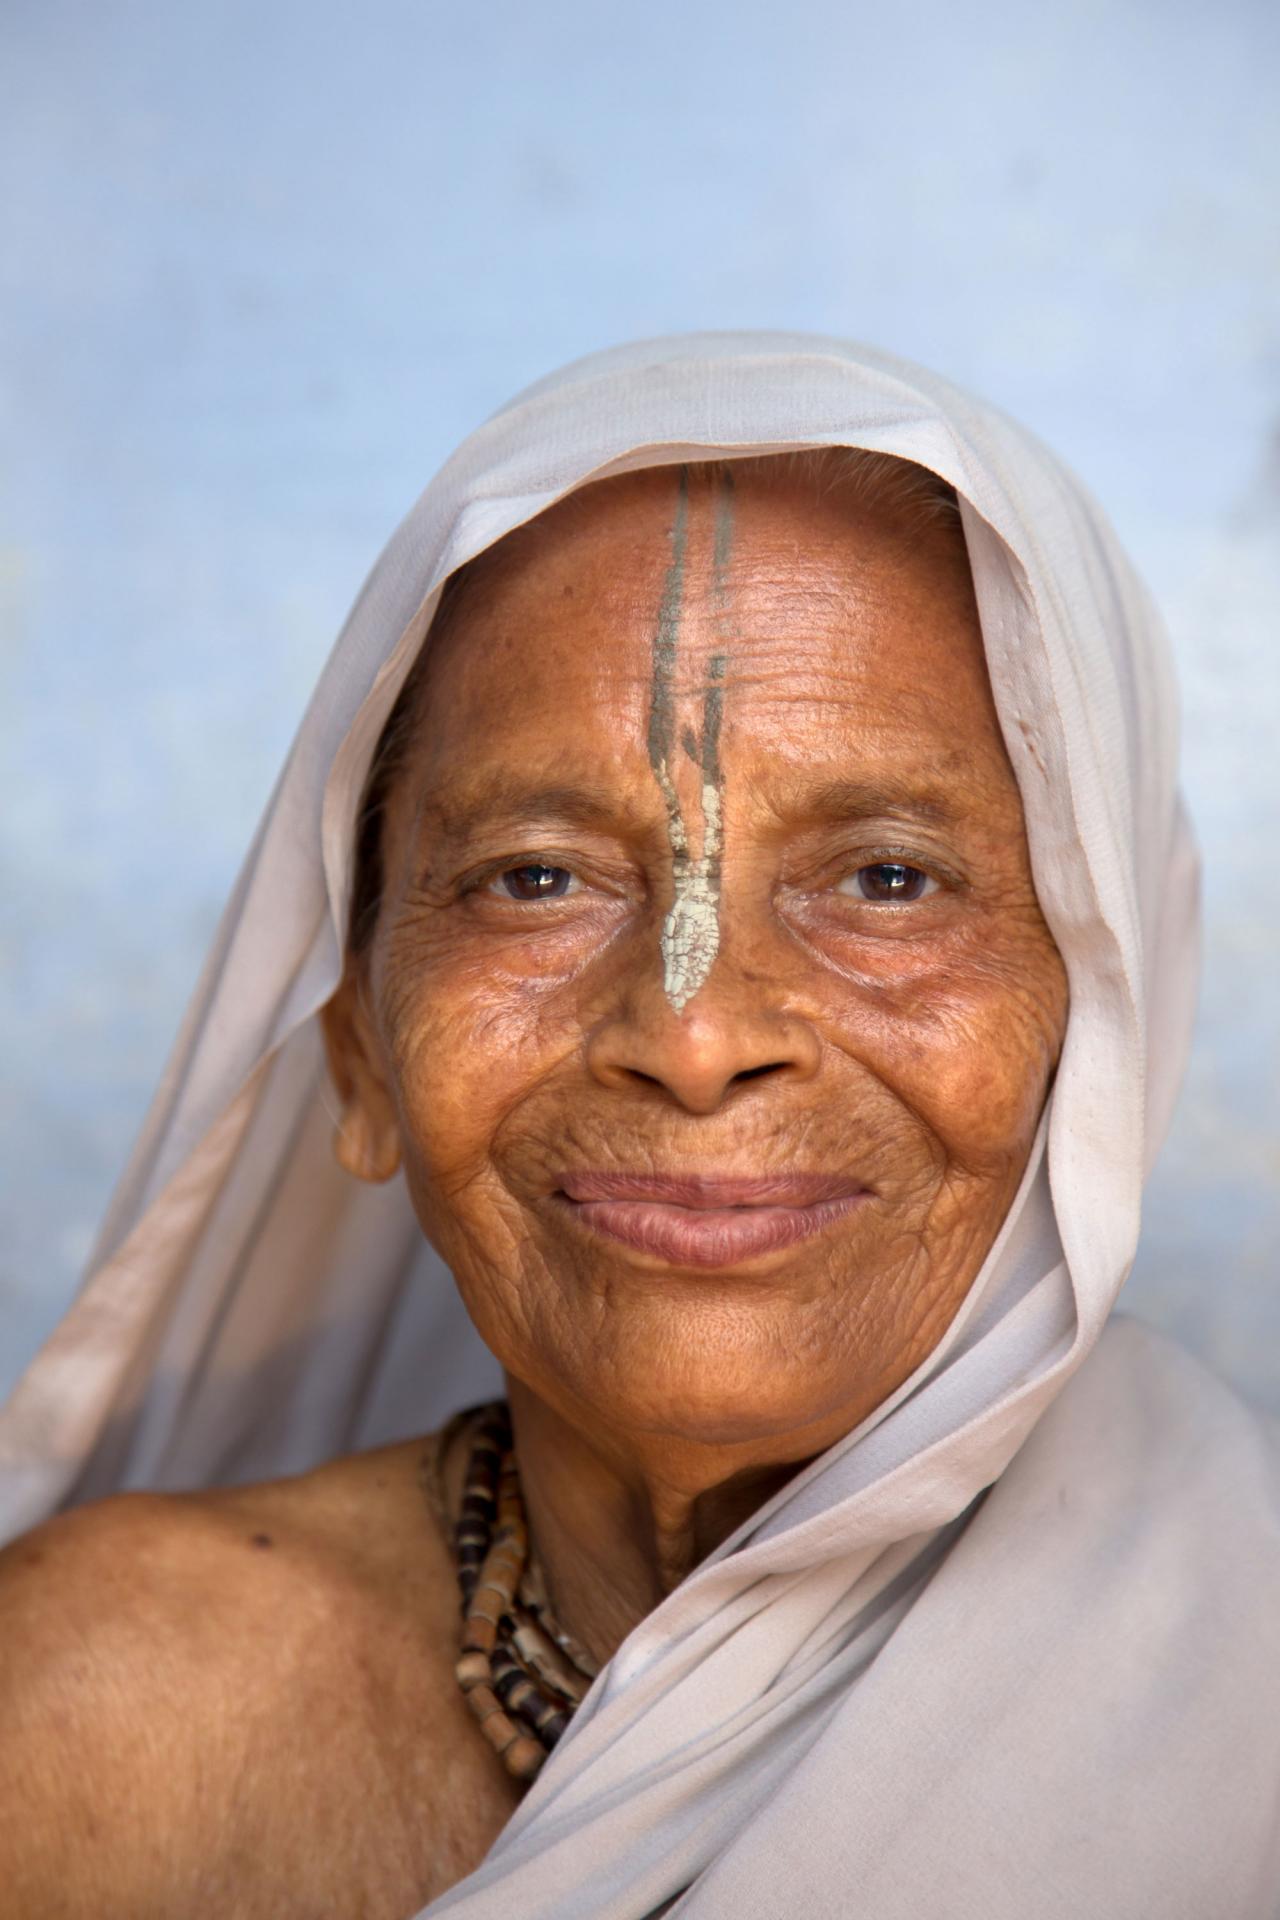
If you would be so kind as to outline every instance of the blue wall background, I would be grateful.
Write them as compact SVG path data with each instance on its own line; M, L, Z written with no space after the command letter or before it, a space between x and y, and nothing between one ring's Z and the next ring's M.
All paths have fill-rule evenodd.
M1166 1324L1250 1392L1280 1407L1280 776L1280 329L1279 10L1244 0L1056 0L958 9L947 0L896 0L894 5L647 0L640 6L308 0L8 0L0 24L3 498L0 502L1 822L0 1386L12 1378L64 1306L159 1070L219 910L324 654L380 543L452 443L514 390L566 358L621 338L687 327L782 325L851 333L936 365L1020 415L1066 455L1104 500L1165 610L1182 664L1187 784L1207 855L1208 971L1196 1056L1176 1131L1156 1179L1130 1305Z

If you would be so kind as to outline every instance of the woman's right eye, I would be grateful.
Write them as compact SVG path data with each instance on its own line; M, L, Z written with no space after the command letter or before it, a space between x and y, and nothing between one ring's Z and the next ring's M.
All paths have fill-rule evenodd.
M501 892L511 899L523 902L562 898L576 886L575 877L568 869L536 862L510 868L493 877L489 885L490 892Z

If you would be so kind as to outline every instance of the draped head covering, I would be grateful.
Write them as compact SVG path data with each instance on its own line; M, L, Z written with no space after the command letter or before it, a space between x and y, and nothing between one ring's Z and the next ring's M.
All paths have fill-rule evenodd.
M935 1352L865 1423L790 1480L625 1640L484 1864L429 1911L481 1917L810 1916L1187 1916L1271 1914L1280 1884L1280 1531L1273 1436L1188 1358L1131 1323L1103 1330L1135 1249L1142 1185L1167 1123L1189 1043L1196 960L1196 867L1176 784L1176 715L1167 648L1149 604L1099 511L1074 479L1021 428L932 374L841 340L781 334L703 335L633 345L587 358L528 390L458 448L390 540L340 634L255 838L144 1130L104 1225L83 1290L0 1418L0 1519L13 1531L64 1503L121 1489L265 1477L424 1428L496 1386L496 1373L413 1216L402 1184L362 1186L335 1164L317 1014L341 977L358 803L375 744L453 571L579 485L636 468L837 445L896 455L938 473L957 491L998 717L1022 797L1037 895L1068 972L1071 1007L1061 1059L1021 1188L981 1271Z

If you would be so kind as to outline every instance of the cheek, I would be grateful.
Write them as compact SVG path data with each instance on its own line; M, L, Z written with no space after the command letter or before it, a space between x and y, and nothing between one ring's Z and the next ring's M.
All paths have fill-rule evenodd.
M391 1064L405 1160L415 1198L455 1198L486 1175L491 1144L506 1115L581 1041L576 1024L565 1023L564 995L554 982L535 983L492 966L426 964L411 955L400 955L388 967L382 1002L384 1033Z
M938 1141L951 1165L980 1176L1005 1177L1020 1170L1033 1137L1059 1051L1066 1015L1066 979L1057 953L1046 932L1042 940L1007 952L968 953L899 984L880 982L873 996L860 996L859 1018L847 1044Z

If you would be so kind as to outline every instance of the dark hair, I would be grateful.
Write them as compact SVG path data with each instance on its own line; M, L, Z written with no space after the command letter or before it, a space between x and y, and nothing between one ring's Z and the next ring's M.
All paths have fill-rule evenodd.
M461 597L472 562L447 579L435 615L376 744L361 795L355 826L353 872L347 934L348 957L358 960L367 952L376 926L384 884L383 821L391 791L406 758L417 723L418 692L423 680L432 636L439 636Z
M406 758L418 719L418 693L425 676L429 645L455 617L477 568L496 550L491 547L448 578L433 621L375 747L358 808L354 842L354 866L347 941L349 957L359 959L368 949L376 927L384 882L383 821L392 788ZM936 473L895 455L843 447L804 449L776 455L754 455L732 463L734 473L761 467L812 483L821 496L837 491L851 495L855 502L889 507L914 531L945 522L961 535L956 491ZM690 473L722 471L725 462L692 463Z

